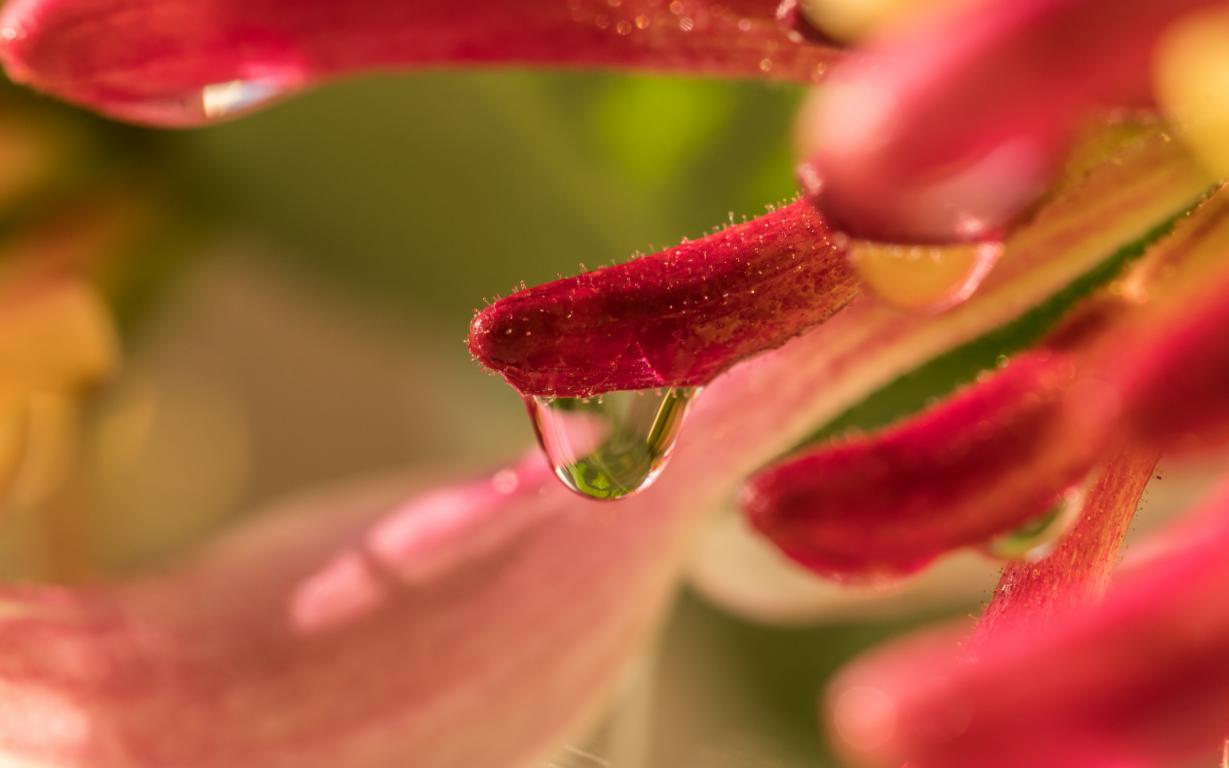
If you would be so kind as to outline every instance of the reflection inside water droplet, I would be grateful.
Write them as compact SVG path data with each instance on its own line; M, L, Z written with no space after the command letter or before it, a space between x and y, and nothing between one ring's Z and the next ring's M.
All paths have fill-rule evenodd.
M998 242L988 242L945 245L902 245L851 239L849 246L850 259L866 286L885 302L905 310L935 312L946 310L968 299L978 288L991 271L1001 255L1004 246Z
M983 549L989 556L1006 560L1020 560L1028 562L1038 562L1051 555L1059 541L1077 522L1083 510L1086 488L1082 485L1065 494L1062 500L1045 514L1013 531L991 540Z
M557 477L570 489L589 498L610 500L625 497L648 487L662 471L678 438L683 420L699 388L672 388L659 391L624 391L607 393L593 398L552 398L529 396L525 399L537 437Z

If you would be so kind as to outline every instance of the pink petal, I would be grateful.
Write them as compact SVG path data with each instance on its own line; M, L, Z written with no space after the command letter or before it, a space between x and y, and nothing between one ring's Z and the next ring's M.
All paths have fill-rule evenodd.
M473 319L469 340L471 353L524 394L582 397L605 391L703 385L739 360L777 346L832 315L857 295L856 280L846 262L844 249L830 239L825 224L807 203L798 202L765 216L658 253L517 293L482 310Z
M1064 610L1047 624L997 634L970 659L948 638L930 638L870 657L846 672L830 692L838 733L852 753L867 763L951 768L1048 766L1071 768L1178 765L1194 757L1210 763L1223 742L1229 712L1229 604L1223 597L1229 586L1229 493L1221 492L1184 531L1173 551L1136 568L1111 590L1098 610Z
M962 13L944 16L874 45L833 72L815 137L806 143L820 148L807 173L823 185L816 191L821 208L834 225L864 238L896 242L945 242L996 237L1033 207L1052 182L1072 135L1101 107L1150 104L1150 61L1152 50L1169 23L1191 9L1214 4L1211 0L1007 0L977 4Z
M363 71L467 65L599 66L808 81L817 79L834 54L831 49L800 42L775 21L775 0L621 0L483 0L462 4L447 0L138 0L18 0L6 5L3 22L4 62L11 78L118 118L165 125L187 125L226 115L311 83ZM247 84L209 93L207 87Z
M745 473L801 436L819 404L826 367L814 362L825 340L812 334L723 377L696 403L670 469L656 486L614 508L579 499L557 485L540 459L477 482L406 498L398 487L323 497L291 505L282 514L231 535L173 570L98 589L8 589L0 628L0 759L92 768L234 766L403 766L408 758L416 768L533 764L592 714L627 660L659 623L676 579L681 552L703 510L716 508Z

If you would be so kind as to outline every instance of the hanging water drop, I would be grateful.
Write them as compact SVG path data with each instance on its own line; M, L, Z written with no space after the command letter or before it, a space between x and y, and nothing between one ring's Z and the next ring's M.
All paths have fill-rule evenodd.
M957 305L971 296L989 274L1001 255L1003 247L998 241L937 246L929 245L902 245L851 239L849 246L850 259L866 286L883 301L899 308L918 312L940 312Z
M1062 499L1047 513L1011 532L992 539L983 549L986 554L997 559L1037 562L1049 556L1063 536L1073 527L1080 517L1083 510L1086 488L1082 485L1066 493Z
M612 392L591 398L554 398L527 396L525 400L539 442L557 477L570 489L588 498L610 500L622 498L647 488L662 471L678 438L683 420L699 388L671 388L660 391L628 391Z
M160 95L139 99L112 99L107 106L107 111L114 116L130 121L160 126L189 127L214 123L240 116L279 99L296 89L300 79L293 74L289 76L273 76L217 82L188 92Z

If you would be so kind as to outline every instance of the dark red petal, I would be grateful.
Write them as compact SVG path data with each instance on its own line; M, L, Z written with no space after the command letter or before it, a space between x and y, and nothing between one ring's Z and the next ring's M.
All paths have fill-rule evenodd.
M1124 403L1124 422L1136 439L1171 450L1224 445L1229 438L1229 300L1229 206L1220 201L1221 217L1210 222L1198 245L1211 264L1189 276L1171 295L1161 297L1156 310L1140 320L1139 329L1123 344L1109 350L1101 362L1106 376L1121 390Z
M833 688L831 699L838 733L851 752L868 763L933 768L1109 768L1186 765L1185 759L1198 758L1210 765L1223 742L1229 715L1229 560L1229 493L1222 492L1184 532L1171 552L1132 569L1095 610L1080 608L1061 613L1052 623L995 635L971 660L959 645L934 639L873 656L847 671Z
M472 321L469 342L471 353L487 366L501 373L513 387L526 394L582 397L606 391L704 384L739 360L777 346L832 315L857 295L857 282L846 262L844 248L830 237L827 226L807 203L798 202L765 216L652 255L523 291L483 309Z
M1045 513L1090 471L1108 426L1102 419L1090 417L1085 429L1074 430L1062 421L1065 393L1076 380L1076 361L1065 352L1043 349L1017 357L1010 365L918 417L885 432L817 449L757 474L747 484L742 502L752 524L788 555L813 571L844 578L910 573L954 548L984 543Z
M1169 22L1192 8L1213 4L1213 0L999 0L915 28L879 44L834 70L826 85L827 101L809 145L820 147L807 175L822 182L817 193L821 208L832 223L860 237L893 242L940 242L994 237L1031 207L1050 185L1069 140L1097 108L1150 103L1150 53Z
M816 80L834 54L831 49L798 41L775 21L775 0L472 0L52 0L16 0L6 5L3 18L4 62L11 78L122 119L161 124L194 124L228 111L320 80L361 71L465 65L517 64L620 67L807 81ZM201 100L203 88L238 81L254 85L215 94L213 109Z
M1191 295L1229 296L1229 274L1220 283L1207 277L1226 271L1224 256L1229 250L1229 194L1221 194L1200 207L1119 281L1085 303L1037 349L928 412L878 434L812 450L755 475L747 485L743 505L753 524L794 560L820 573L848 577L909 573L950 549L983 543L1045 513L1072 486L1080 481L1118 440L1141 440L1147 449L1166 446L1162 433L1144 433L1142 415L1155 412L1166 435L1200 419L1200 407L1209 409L1198 429L1216 428L1219 414L1229 414L1222 398L1229 381L1222 353L1203 348L1220 342L1229 327L1209 324L1201 313L1191 314ZM1195 324L1199 345L1180 345L1171 339L1173 324L1157 323L1157 315ZM1177 388L1185 401L1170 407L1178 415L1170 421L1164 400ZM1160 352L1177 348L1183 353L1171 359Z
M1006 566L992 599L978 625L978 638L983 642L990 641L996 634L1014 631L1021 626L1047 623L1066 610L1092 602L1104 593L1118 559L1119 550L1159 455L1149 448L1129 447L1121 450L1109 460L1084 498L1079 521L1052 553L1039 562L1015 562Z

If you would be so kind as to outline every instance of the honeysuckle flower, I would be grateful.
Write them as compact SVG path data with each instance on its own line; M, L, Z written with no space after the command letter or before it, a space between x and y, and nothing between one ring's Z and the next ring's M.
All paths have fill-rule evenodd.
M602 482L573 487L604 499L640 493L609 514L565 493L535 462L501 471L478 484L430 492L400 506L330 503L338 518L246 532L177 570L95 590L11 592L12 614L0 630L0 677L9 702L0 713L0 746L16 758L54 765L389 765L460 766L531 761L584 721L665 609L683 549L704 511L725 506L741 482L752 522L792 559L827 576L900 576L958 548L984 547L1040 561L1008 568L980 633L961 647L947 633L855 669L834 689L835 724L856 760L917 765L1145 765L1205 752L1225 735L1224 623L1212 603L1224 587L1222 498L1165 557L1139 567L1098 602L1138 496L1160 451L1224 450L1225 392L1229 224L1217 136L1225 100L1192 98L1183 78L1216 71L1221 20L1207 0L1010 0L897 25L846 59L822 43L822 13L758 0L594 0L452 3L129 0L13 0L0 21L3 60L12 78L121 119L179 127L231 116L302 87L359 71L451 65L613 66L814 82L833 69L803 133L802 199L759 218L646 257L517 293L475 314L470 350L527 398L551 462L562 464L542 414L578 425L575 466L553 467L560 479L597 468ZM1077 137L1106 115L1160 104L1185 144L1156 122L1071 158ZM585 398L665 388L642 435ZM1068 517L1075 531L1038 549L1036 535ZM611 490L623 459L636 482ZM498 724L487 739L470 738L473 723ZM926 395L957 393L927 410Z

